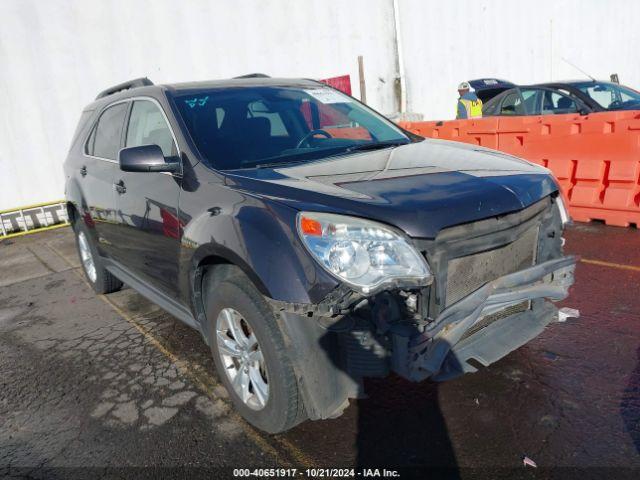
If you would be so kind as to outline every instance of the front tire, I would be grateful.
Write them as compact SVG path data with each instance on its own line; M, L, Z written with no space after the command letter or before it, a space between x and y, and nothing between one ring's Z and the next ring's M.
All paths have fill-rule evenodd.
M74 225L74 229L76 240L76 244L82 267L88 281L96 293L101 294L106 294L121 290L123 283L106 269L98 253L92 237L88 228L80 219Z
M260 293L245 274L237 267L230 265L218 265L208 271L205 277L205 306L210 335L209 342L220 380L224 384L237 411L252 425L269 433L279 433L289 429L304 420L303 406L292 364L287 354L282 335L273 312Z

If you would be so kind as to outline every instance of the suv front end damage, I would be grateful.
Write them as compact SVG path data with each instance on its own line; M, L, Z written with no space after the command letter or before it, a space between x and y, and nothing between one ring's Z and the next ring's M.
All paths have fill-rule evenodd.
M450 379L462 374L476 371L478 365L488 366L539 335L547 325L557 319L558 310L552 303L566 298L573 282L576 257L562 255L562 232L564 220L555 198L548 197L518 212L442 230L434 240L410 239L414 246L425 257L433 276L429 286L396 285L369 295L354 290L343 284L317 305L273 303L285 324L295 351L304 352L297 360L299 379L307 398L311 418L326 418L340 413L348 397L362 397L364 377L383 377L393 372L411 381ZM309 355L319 345L319 355Z
M393 346L392 367L395 372L410 380L419 381L430 377L436 380L443 380L477 370L469 361L474 360L486 367L536 337L557 313L557 309L543 300L559 301L567 297L569 288L573 283L573 274L575 266L575 257L569 256L550 261L499 278L487 284L445 310L421 332L413 332L409 329L392 329Z

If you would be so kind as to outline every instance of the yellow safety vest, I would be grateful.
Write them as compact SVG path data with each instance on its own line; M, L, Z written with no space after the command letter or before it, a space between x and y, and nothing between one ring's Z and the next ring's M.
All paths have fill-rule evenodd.
M458 100L461 102L465 109L467 114L467 118L482 118L482 107L483 103L480 99L474 100L462 99L462 98ZM456 111L456 118L458 118L457 113Z

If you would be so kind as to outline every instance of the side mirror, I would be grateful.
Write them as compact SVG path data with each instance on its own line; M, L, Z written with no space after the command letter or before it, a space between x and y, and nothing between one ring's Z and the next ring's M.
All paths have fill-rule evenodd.
M174 160L165 158L161 149L158 145L145 145L120 149L118 156L119 166L122 171L133 172L166 172L175 173L180 171L180 163Z

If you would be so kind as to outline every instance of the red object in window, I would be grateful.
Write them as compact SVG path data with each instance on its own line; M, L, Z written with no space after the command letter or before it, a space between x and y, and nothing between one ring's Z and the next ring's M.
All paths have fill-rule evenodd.
M305 101L300 107L301 112L310 130L349 126L352 122L346 115L327 105L321 103L317 103L316 118L312 113L311 105ZM345 75L321 80L318 80L346 94L351 95L351 83L349 75ZM334 135L340 138L371 139L365 129L365 132L349 132L346 136L341 134Z
M352 94L351 86L350 75L344 75L342 76L334 77L326 79L319 80L319 81L339 90L344 93L348 95Z
M311 108L309 102L305 101L300 105L300 109L302 114L309 129L309 130L313 130L314 129L311 112Z

